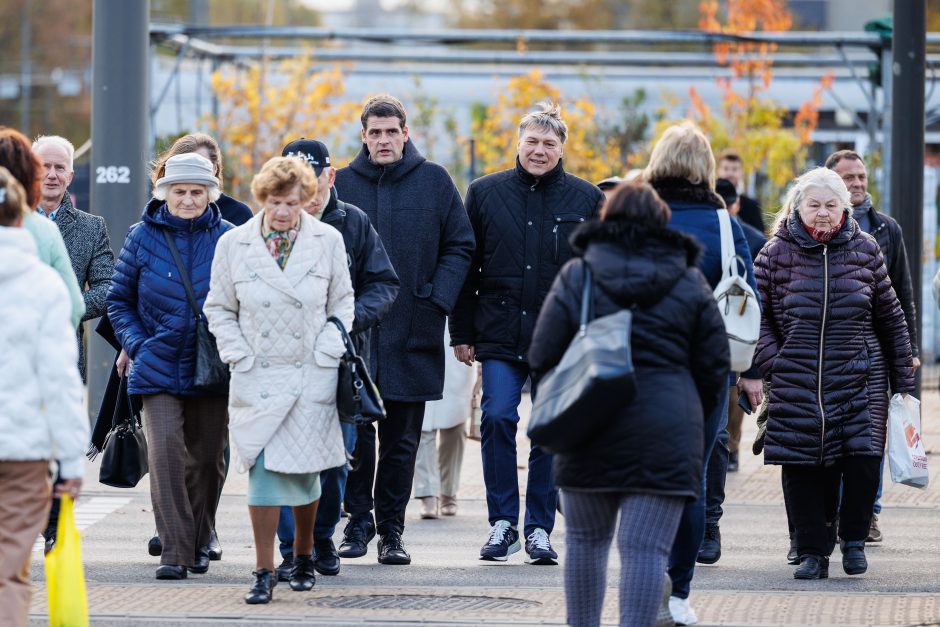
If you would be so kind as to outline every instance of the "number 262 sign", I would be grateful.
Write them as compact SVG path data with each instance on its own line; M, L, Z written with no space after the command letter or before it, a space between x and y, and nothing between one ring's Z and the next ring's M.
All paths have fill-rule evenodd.
M100 166L96 168L96 184L130 184L130 168L126 166Z

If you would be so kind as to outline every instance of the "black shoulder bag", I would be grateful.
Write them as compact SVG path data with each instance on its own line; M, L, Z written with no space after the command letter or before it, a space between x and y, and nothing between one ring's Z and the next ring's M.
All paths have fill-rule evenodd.
M172 236L169 231L164 229L163 233L183 283L196 322L196 361L194 375L194 388L203 392L221 395L228 395L230 372L228 367L220 358L215 338L208 329L208 324L202 315L194 294L189 275L184 269L179 253Z
M629 309L591 320L593 283L591 270L585 261L579 329L557 366L543 376L537 387L527 432L533 443L552 453L565 453L578 448L598 433L609 420L635 397L637 390L630 340L633 312Z
M141 425L140 413L136 411L127 390L127 378L123 377L120 381L114 413L114 426L108 434L103 445L102 461L99 473L99 481L103 484L118 488L134 488L149 469L147 444Z
M381 396L370 376L368 370L361 357L356 353L353 343L341 321L337 318L330 316L327 321L334 324L340 331L346 351L340 359L336 403L341 422L355 424L366 424L385 419L386 414Z

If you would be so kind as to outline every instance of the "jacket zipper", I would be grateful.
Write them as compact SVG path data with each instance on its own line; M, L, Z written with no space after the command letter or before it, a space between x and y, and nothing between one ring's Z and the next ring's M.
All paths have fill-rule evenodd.
M819 460L821 464L824 459L824 443L826 424L826 418L824 409L822 389L823 359L825 332L825 327L827 319L829 282L828 271L828 258L827 254L828 246L824 244L823 249L824 273L824 297L819 342L817 381L817 399L821 418L820 453Z
M560 225L556 224L553 229L554 243L554 262L557 263L558 261L559 246L558 237L558 229Z

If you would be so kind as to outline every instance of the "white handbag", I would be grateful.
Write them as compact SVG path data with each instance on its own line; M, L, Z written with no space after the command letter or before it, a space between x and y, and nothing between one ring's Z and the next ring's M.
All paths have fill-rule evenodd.
M757 297L745 278L739 274L739 261L743 266L743 260L736 254L730 216L726 209L717 209L720 228L722 272L722 278L713 292L728 335L731 359L731 371L742 372L750 369L759 336L761 313Z

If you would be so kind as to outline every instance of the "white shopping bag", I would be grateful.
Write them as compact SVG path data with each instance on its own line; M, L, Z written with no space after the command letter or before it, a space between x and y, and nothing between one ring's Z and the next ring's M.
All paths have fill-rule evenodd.
M888 455L892 482L919 488L926 488L929 480L927 457L921 436L920 401L909 394L906 398L897 393L890 399L888 423Z

